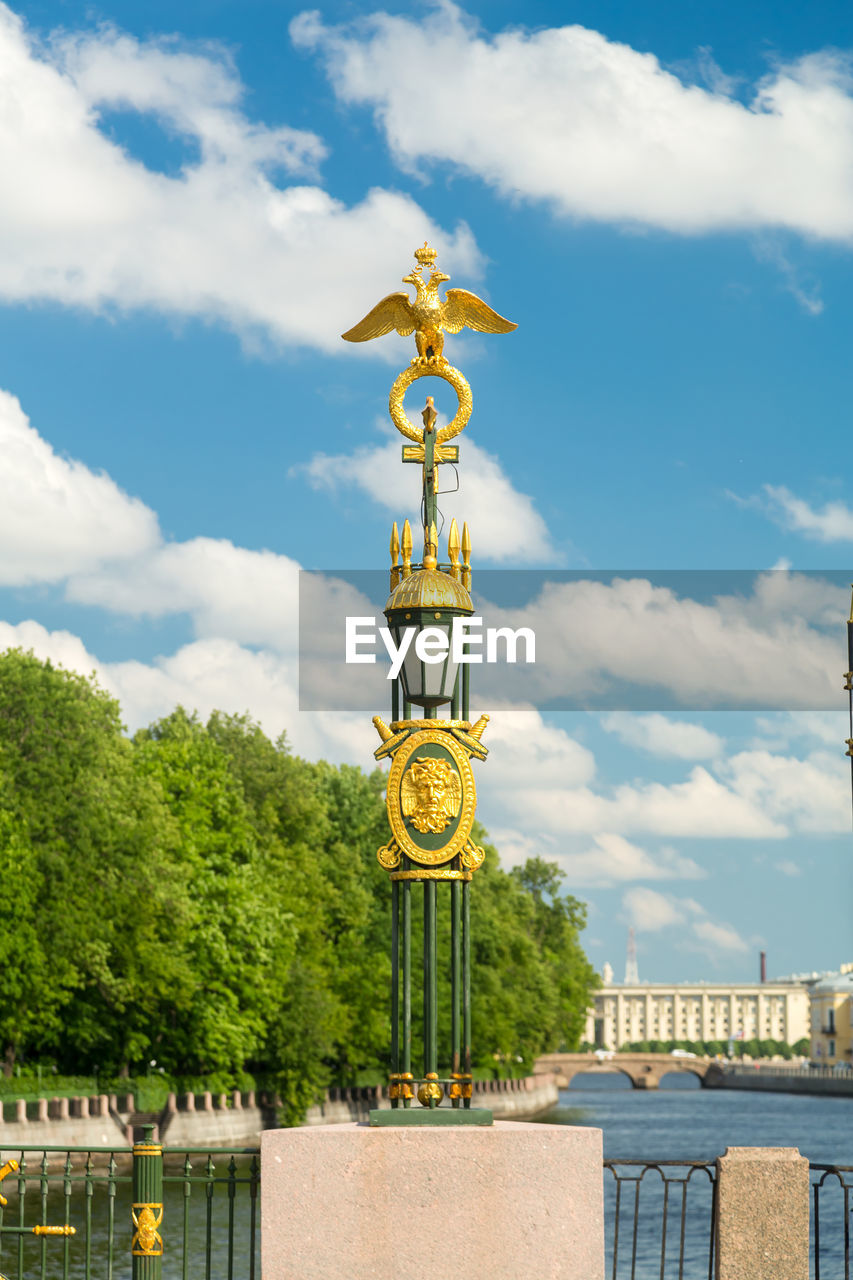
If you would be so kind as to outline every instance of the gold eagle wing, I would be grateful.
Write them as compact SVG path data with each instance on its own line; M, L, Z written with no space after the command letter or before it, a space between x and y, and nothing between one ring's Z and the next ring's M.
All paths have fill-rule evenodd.
M415 331L416 325L409 296L403 290L388 295L375 305L362 320L342 335L343 339L352 342L362 342L388 334L394 329L403 336L408 336Z
M448 289L442 312L442 327L451 334L458 333L465 325L477 331L488 333L507 333L517 329L517 324L502 317L481 299L469 291L462 289Z

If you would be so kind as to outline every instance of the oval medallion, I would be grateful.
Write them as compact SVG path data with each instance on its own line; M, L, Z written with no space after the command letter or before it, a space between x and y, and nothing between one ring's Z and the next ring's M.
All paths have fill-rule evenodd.
M412 734L394 755L388 781L386 804L391 829L402 852L420 865L434 866L452 859L466 845L473 823L476 804L475 782L467 753L450 733L427 729Z

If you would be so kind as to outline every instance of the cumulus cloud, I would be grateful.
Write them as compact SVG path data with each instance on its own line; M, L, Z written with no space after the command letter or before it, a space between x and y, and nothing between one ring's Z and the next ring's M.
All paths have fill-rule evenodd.
M769 485L764 485L765 506L771 516L784 527L819 542L825 543L853 541L853 510L841 501L828 502L818 510L803 499L799 498L784 486Z
M639 932L658 932L663 929L679 927L685 930L684 945L689 949L700 950L712 956L722 951L742 953L748 950L748 945L731 925L711 920L701 905L693 899L667 895L641 886L627 891L623 896L622 903L626 916Z
M702 914L702 908L692 899L679 899L642 886L629 890L623 895L622 902L623 907L634 928L643 932L656 932L671 926L685 923L689 914Z
M529 496L516 490L496 457L480 447L466 433L461 444L465 465L460 476L460 491L439 493L439 505L447 525L455 515L461 529L463 520L467 520L477 536L476 556L478 560L551 564L561 558L554 547L545 524ZM399 436L379 446L363 446L348 454L334 455L316 454L308 463L293 469L306 476L312 487L334 493L357 486L398 520L419 510L421 495L421 473L417 467L402 468L405 473L401 478ZM443 472L440 478L442 483L450 483Z
M297 646L298 562L267 550L258 551L237 547L227 540L198 537L182 543L165 543L149 548L145 556L128 557L119 565L108 565L95 572L72 576L65 591L72 602L98 606L133 617L162 617L169 614L189 613L198 636L213 636L294 652Z
M731 591L707 598L701 574L697 575L695 597L642 577L615 577L602 581L552 577L522 609L483 605L489 625L533 628L537 638L535 666L518 666L500 677L508 692L534 704L594 709L614 706L644 709L674 704L693 709L797 707L819 709L837 705L837 674L844 660L837 630L838 618L846 615L849 591L826 580L781 572L733 575ZM480 574L477 590L488 597L490 582ZM497 678L498 667L483 668L485 678ZM835 633L820 630L828 623L835 625ZM500 577L495 575L495 595L501 590Z
M602 725L608 731L616 734L624 743L658 756L682 759L699 759L712 758L721 754L724 745L723 738L700 725L680 720L674 720L659 713L653 713L646 715L615 712L602 717Z
M469 230L461 225L451 232L440 228L406 195L376 188L352 207L332 198L315 180L326 147L312 132L250 121L242 107L243 87L228 55L214 51L186 52L173 40L141 42L108 28L64 35L37 45L18 16L0 4L0 61L3 67L3 93L0 99L0 168L5 176L0 205L0 298L10 301L45 300L89 308L145 308L220 321L253 340L260 337L278 344L307 344L329 351L360 351L340 342L339 334L375 303L376 279L397 280L414 247L427 237L440 242L444 259L470 276L479 271L481 260ZM184 163L175 175L149 169L109 136L109 113L116 110L146 115L185 146Z
M128 496L106 474L94 472L78 461L61 458L30 424L17 398L0 389L0 455L4 461L0 473L0 584L8 586L59 581L70 574L87 572L148 552L160 542L157 516L138 499Z
M783 228L832 241L849 242L853 233L853 190L848 179L853 156L853 81L849 58L833 50L819 51L773 68L738 99L720 74L705 86L673 74L654 57L577 25L531 30L515 27L490 36L453 3L443 0L422 17L392 16L380 11L349 26L325 26L316 12L300 14L290 26L295 45L321 57L339 100L372 109L396 159L410 170L441 161L478 176L508 197L541 200L568 216L624 224L636 223L684 233L751 228ZM430 49L430 128L412 107L411 80L399 71L409 63L412 48Z
M514 861L537 853L554 858L581 875L594 875L597 868L607 868L601 875L614 882L634 867L637 879L689 878L702 873L692 860L668 848L653 853L628 842L632 838L781 840L792 834L836 834L849 828L849 793L844 756L817 748L798 755L759 748L717 758L710 766L694 765L684 777L668 783L638 779L613 785L597 776L594 755L562 728L545 722L536 712L494 714L487 738L495 748L481 779L488 791L494 825L516 834L535 820L535 842L529 845L513 836ZM592 837L593 845L581 843L579 837Z
M614 833L602 833L595 836L590 846L578 852L566 852L556 847L554 841L499 828L491 832L501 852L502 861L507 865L517 865L534 856L544 857L550 861L556 861L565 874L567 885L575 888L605 888L631 881L654 880L704 879L706 873L694 860L667 846L653 853Z

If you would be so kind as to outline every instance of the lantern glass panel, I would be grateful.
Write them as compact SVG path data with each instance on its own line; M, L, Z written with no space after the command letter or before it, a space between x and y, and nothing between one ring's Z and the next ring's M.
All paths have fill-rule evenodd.
M452 617L440 622L431 619L427 625L417 624L416 633L409 646L401 670L401 676L404 698L409 702L426 708L438 706L452 699L457 676L458 664L453 662L451 654ZM433 632L441 632L447 637L447 652L439 655L437 644L429 647L438 661L424 662L418 654L416 646L419 633L428 629ZM395 643L399 647L403 641L406 625L399 624L391 627Z

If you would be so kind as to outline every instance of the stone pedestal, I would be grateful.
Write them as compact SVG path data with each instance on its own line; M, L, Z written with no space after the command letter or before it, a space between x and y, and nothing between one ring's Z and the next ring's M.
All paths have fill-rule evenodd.
M501 1121L485 1128L380 1128L351 1124L264 1132L261 1147L262 1269L264 1280L448 1280L461 1275L467 1280L604 1280L602 1137L598 1129Z
M729 1148L717 1161L717 1196L716 1280L809 1280L809 1171L807 1159L795 1148Z

